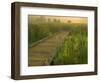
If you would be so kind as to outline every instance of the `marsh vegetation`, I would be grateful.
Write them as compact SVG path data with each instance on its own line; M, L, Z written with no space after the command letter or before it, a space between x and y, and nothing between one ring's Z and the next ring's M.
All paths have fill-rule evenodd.
M62 20L54 18L50 19L50 16L49 18L45 18L45 16L33 16L33 18L30 18L28 25L28 44L29 46L38 41L44 38L49 36L53 36L56 33L63 32L63 31L68 33L65 38L62 44L58 47L55 55L53 59L52 60L51 65L61 65L78 64L87 64L88 62L88 56L87 52L88 48L87 44L88 42L87 35L88 37L87 32L87 23L74 23L70 20L67 20L67 22L62 22ZM59 39L60 41L60 38Z

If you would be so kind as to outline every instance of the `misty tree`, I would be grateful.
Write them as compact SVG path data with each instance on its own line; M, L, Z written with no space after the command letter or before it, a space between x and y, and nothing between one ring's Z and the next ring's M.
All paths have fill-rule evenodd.
M70 23L73 21L69 20L66 22Z
M51 22L51 20L52 19L48 18L48 22Z
M57 22L57 19L53 19L54 22Z
M41 22L45 22L46 20L44 16L40 16L39 21Z

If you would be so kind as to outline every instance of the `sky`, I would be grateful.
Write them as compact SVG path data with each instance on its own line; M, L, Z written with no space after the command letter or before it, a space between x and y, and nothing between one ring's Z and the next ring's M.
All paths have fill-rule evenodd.
M88 18L86 17L75 17L63 16L42 16L43 17L48 20L49 18L51 21L55 19L57 20L61 20L59 21L62 22L67 23L70 19L71 23L87 23L88 22ZM40 16L29 15L29 21L30 19L32 23L32 19L33 20L40 18L41 16Z

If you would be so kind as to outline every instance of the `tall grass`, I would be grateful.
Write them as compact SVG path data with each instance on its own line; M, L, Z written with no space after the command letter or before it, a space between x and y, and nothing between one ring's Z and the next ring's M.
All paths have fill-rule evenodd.
M42 22L40 23L29 23L28 26L29 27L28 30L28 41L29 45L37 41L49 36L54 34L55 33L59 32L63 30L67 30L66 26L67 28L67 24L63 23L53 22Z
M32 23L32 22L30 23L29 21L28 26L28 45L32 45L31 44L40 40L51 35L53 35L53 34L64 30L65 31L69 33L66 37L62 45L62 46L59 47L55 56L52 62L51 61L51 65L58 65L73 64L86 64L88 62L87 58L88 60L87 53L87 41L88 43L87 38L87 24L79 24L67 23L63 23L58 21L46 22L48 21L43 21L44 19L43 17L41 20L39 18L38 20L38 21L35 21ZM40 21L41 22L37 22L39 21L40 20Z
M74 24L70 26L71 30L70 28L70 32L68 36L66 36L66 38L64 42L61 47L59 47L55 57L52 62L51 64L54 65L58 65L73 64L86 64L88 62L87 57L88 59L87 54L87 26L83 24L75 25Z

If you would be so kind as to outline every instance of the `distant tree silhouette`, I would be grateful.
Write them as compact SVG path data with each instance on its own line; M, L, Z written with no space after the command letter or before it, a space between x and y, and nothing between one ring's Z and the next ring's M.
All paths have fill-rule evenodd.
M48 18L48 22L51 22L51 20L52 19Z
M46 21L44 16L40 16L39 20L38 21L42 22Z
M57 22L57 20L55 19L52 20L55 22Z
M66 22L70 23L73 21L69 20Z

